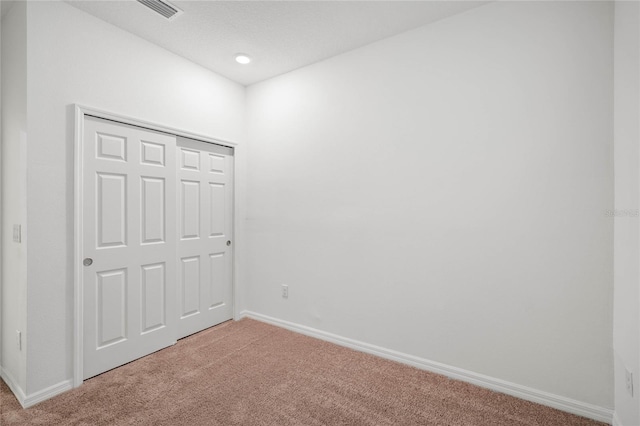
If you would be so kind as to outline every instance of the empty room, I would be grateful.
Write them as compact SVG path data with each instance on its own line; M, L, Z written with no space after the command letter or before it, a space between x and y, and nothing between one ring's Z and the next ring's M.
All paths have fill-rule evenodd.
M1 0L0 37L0 231L0 425L593 425L640 426L640 1L366 1Z

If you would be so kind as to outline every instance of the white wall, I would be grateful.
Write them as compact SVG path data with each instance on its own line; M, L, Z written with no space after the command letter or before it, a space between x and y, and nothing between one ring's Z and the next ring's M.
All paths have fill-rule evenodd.
M12 241L12 224L26 224L26 168L25 147L27 125L26 46L26 4L18 1L2 19L2 61L1 86L2 96L1 114L2 120L2 161L1 166L2 198L1 202L2 232L2 295L0 308L3 342L1 354L3 373L13 386L18 386L23 393L26 388L26 350L19 351L15 342L16 330L26 331L27 314L26 305L26 262L27 258L26 243L18 244Z
M2 314L2 288L3 284L2 276L3 272L2 263L2 230L3 226L2 203L2 159L3 141L2 134L2 93L1 89L2 83L2 29L2 19L6 12L2 13L1 9L2 3L0 3L0 369L2 366L2 331L3 327ZM0 372L0 379L1 377L1 370Z
M61 2L29 2L27 6L28 32L28 106L29 128L28 218L29 238L28 307L29 311L28 326L29 331L27 392L31 394L71 378L72 368L73 274L72 269L73 241L73 119L71 105L77 103L201 134L242 143L244 136L244 88L147 42Z
M640 134L640 6L637 2L615 2L615 79L614 127L615 153L615 204L617 216L615 217L614 276L614 330L613 334L615 393L615 410L620 425L640 425L640 409L638 396L640 389L638 378L640 374L640 354L639 350L640 326L639 304L640 262L638 217L634 214L640 207L639 142ZM630 396L626 389L625 368L629 369L634 375L635 397Z
M252 311L606 408L613 408L612 344L613 220L604 213L613 207L612 83L613 79L613 5L605 2L496 2L249 87L247 96L249 133L247 307ZM289 284L289 300L280 298L280 284Z

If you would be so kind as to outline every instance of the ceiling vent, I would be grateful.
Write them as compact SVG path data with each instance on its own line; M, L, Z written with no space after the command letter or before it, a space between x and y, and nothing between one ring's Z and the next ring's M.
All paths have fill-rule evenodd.
M161 0L137 0L138 2L152 10L170 21L182 13L182 11L175 6L165 1Z

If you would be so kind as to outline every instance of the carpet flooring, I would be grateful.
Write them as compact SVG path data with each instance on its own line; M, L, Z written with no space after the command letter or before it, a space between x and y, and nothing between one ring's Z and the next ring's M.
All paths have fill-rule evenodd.
M404 365L352 350L249 319L222 324L182 340L173 346L88 380L80 387L23 411L5 384L0 381L0 425L260 425L470 425L603 425L597 422Z

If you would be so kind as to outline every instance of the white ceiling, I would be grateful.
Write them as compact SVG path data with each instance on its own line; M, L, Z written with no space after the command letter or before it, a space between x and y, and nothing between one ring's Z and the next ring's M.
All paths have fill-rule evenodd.
M275 76L437 20L471 9L487 2L483 1L203 1L186 1L174 0L170 2L183 10L183 14L169 21L134 0L123 1L67 0L70 4L237 82L247 85ZM250 65L238 65L233 58L240 51L254 58Z

